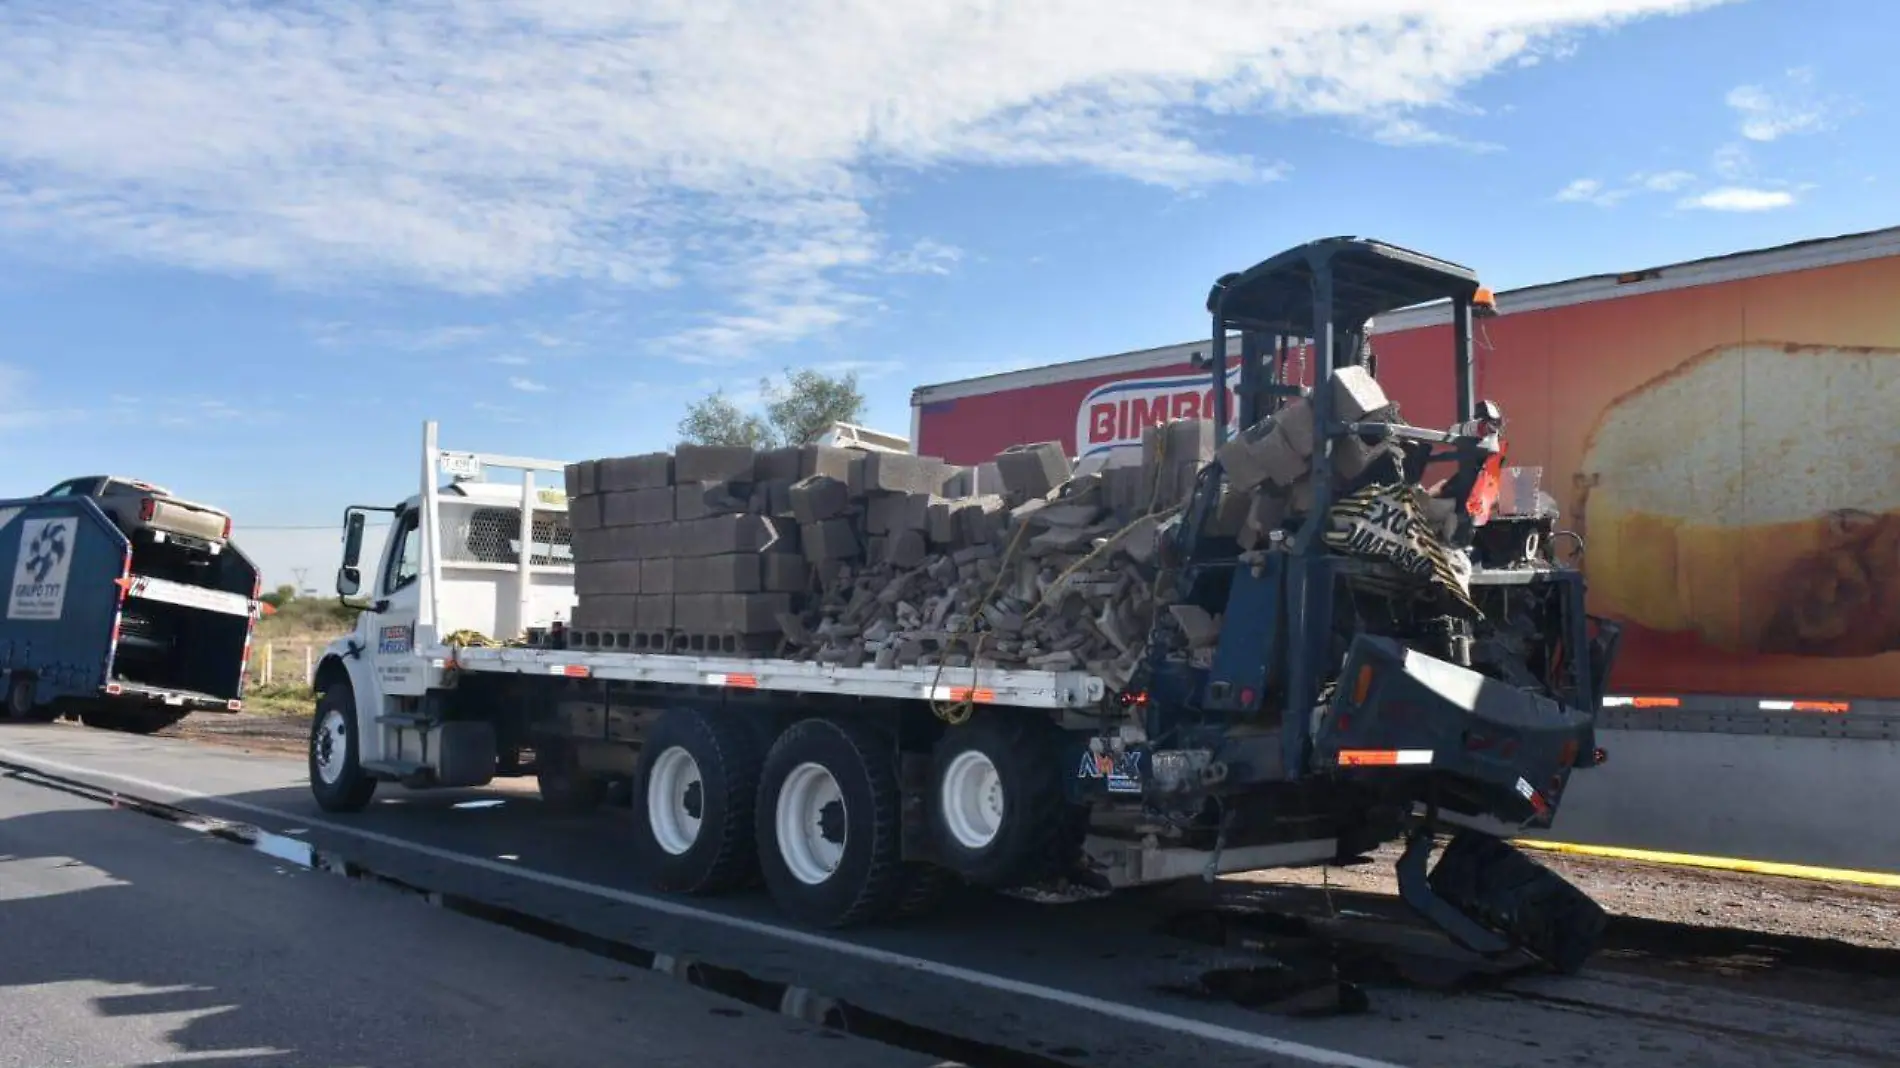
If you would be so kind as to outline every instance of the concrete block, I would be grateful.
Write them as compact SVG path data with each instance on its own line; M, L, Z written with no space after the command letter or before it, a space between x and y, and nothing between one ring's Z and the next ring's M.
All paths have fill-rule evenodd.
M1101 473L1104 490L1103 495L1106 506L1117 515L1129 518L1148 512L1148 500L1144 492L1143 469L1136 465L1105 468Z
M676 449L674 455L674 480L676 484L695 482L752 482L756 479L757 453L749 447L683 444Z
M795 445L764 451L759 454L756 466L756 480L761 481L783 481L788 483L796 481L802 477L803 450Z
M739 593L758 592L761 587L761 553L741 553L712 556L679 558L676 562L675 592L681 595L707 593Z
M1360 421L1367 415L1387 407L1390 402L1382 388L1366 368L1354 365L1336 369L1332 381L1333 417L1342 422Z
M862 546L850 520L835 518L799 526L805 558L815 563L830 560L847 560L861 557Z
M683 558L766 551L780 539L780 529L770 517L748 514L714 516L669 525L674 541L669 554Z
M928 504L926 532L929 542L941 546L951 546L960 542L960 529L956 514L957 509L963 506L963 501L936 499Z
M868 562L884 562L886 558L886 548L889 538L885 535L870 535L864 539L863 557Z
M642 592L641 577L641 562L637 560L605 560L591 562L577 566L574 580L576 593L580 596L605 595L628 595Z
M949 473L947 465L941 459L904 453L869 452L864 455L862 493L914 493L933 494L941 492Z
M847 512L852 502L852 495L846 482L831 475L815 475L803 479L789 487L788 496L792 512L801 526L819 523L838 518Z
M613 631L629 631L639 629L637 619L637 595L615 594L611 595L593 595L586 600L588 610L585 614L590 629Z
M578 596L568 624L572 630L586 630L599 629L601 613L599 604L593 597Z
M975 465L972 484L966 496L996 495L1003 492L1003 484L998 464L994 460Z
M1214 513L1209 519L1206 534L1215 537L1238 537L1245 527L1252 504L1254 493L1243 491L1237 491L1230 487L1225 487Z
M812 589L812 566L801 554L771 552L758 555L761 566L761 586L764 592L802 593Z
M968 500L956 513L963 542L968 545L980 545L1002 540L1007 521L1003 498L999 496L982 496Z
M1219 458L1227 475L1228 485L1237 491L1249 492L1263 485L1290 486L1308 474L1308 463L1287 438L1278 423L1263 422L1229 441L1220 451Z
M706 518L710 516L736 514L749 510L749 502L736 496L730 489L730 484L719 482L680 482L674 489L674 518L680 521L687 521Z
M822 475L848 484L852 482L854 468L861 468L863 452L832 446L809 445L799 449L799 467L795 478L802 479Z
M564 470L566 494L570 501L575 498L596 493L598 488L596 477L596 460L567 464Z
M795 511L791 499L791 488L794 484L794 480L774 479L757 485L767 493L767 503L765 513L776 518L795 518Z
M1298 398L1291 401L1272 417L1272 424L1280 433L1284 441L1302 460L1310 456L1315 446L1314 430L1315 426L1313 409L1306 399Z
M630 628L638 631L655 632L671 630L675 624L675 596L666 594L642 594L634 599L634 626Z
M599 530L603 525L602 497L594 494L568 498L568 512L570 529L577 532L583 530Z
M906 530L924 531L928 529L931 495L925 492L876 494L869 498L866 513L866 530L873 534L886 534Z
M667 523L674 519L674 490L668 486L606 493L601 499L602 524L607 527L623 527Z
M609 541L604 558L646 560L673 555L679 541L676 524L665 523L649 525L610 528L606 531Z
M994 461L1001 486L997 488L1006 495L1019 501L1044 496L1068 478L1072 470L1068 457L1060 442L1048 441L1037 444L1014 446L995 457Z
M662 487L671 485L673 478L673 456L668 453L650 453L632 456L596 460L596 491L603 493Z
M640 560L640 592L650 594L671 594L677 592L675 587L676 559L670 556Z
M676 596L674 606L674 627L681 633L707 635L769 635L779 631L778 613L791 611L790 597L782 593L746 593L742 594L697 594Z
M576 564L607 559L611 546L609 531L597 528L576 528L572 535L572 548Z
M951 466L940 494L948 498L966 497L976 494L974 487L976 468L967 466Z

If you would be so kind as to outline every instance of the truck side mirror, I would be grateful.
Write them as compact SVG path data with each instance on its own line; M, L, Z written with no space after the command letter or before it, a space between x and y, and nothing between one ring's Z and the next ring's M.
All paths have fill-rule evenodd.
M339 568L336 579L336 589L339 596L346 598L354 596L361 590L361 576L360 571L356 566L345 565Z
M358 511L351 511L347 517L342 562L343 568L354 571L359 563L366 523L365 515Z

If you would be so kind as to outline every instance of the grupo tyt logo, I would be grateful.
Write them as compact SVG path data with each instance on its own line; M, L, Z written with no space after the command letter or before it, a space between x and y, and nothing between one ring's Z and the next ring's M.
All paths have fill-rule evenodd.
M66 527L61 524L49 524L41 529L28 545L27 568L35 585L43 584L51 572L68 554Z

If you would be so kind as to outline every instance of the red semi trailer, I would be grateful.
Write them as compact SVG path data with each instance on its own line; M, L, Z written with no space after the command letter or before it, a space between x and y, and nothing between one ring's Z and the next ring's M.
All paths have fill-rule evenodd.
M1747 804L1726 797L1722 815L1699 816L1695 834L1660 835L1667 844L1739 842L1734 854L1900 869L1900 834L1810 850L1819 833L1798 815L1789 823L1787 794L1820 790L1830 804L1863 801L1861 763L1889 783L1900 740L1900 227L1497 293L1498 316L1478 321L1478 395L1496 401L1523 436L1506 431L1509 464L1535 469L1582 541L1592 610L1626 624L1604 728L1694 735L1709 754L1708 737L1876 742L1813 751L1811 769L1776 781L1738 781L1737 792L1779 792L1781 807L1744 834ZM1210 371L1193 363L1211 344L1199 340L915 389L912 437L917 452L977 464L1010 444L1059 439L1075 458L1138 447L1143 425L1213 412ZM1451 423L1450 377L1441 363L1451 313L1440 304L1380 317L1371 340L1379 379L1410 423L1435 426ZM1633 807L1628 821L1595 836L1628 844L1645 834ZM1771 758L1777 774L1810 761L1783 753ZM1660 752L1656 733L1643 734L1644 753Z

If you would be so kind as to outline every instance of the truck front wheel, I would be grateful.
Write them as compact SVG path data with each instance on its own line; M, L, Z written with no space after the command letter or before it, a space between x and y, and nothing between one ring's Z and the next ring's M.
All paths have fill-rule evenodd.
M377 787L376 780L366 775L360 764L354 696L346 682L328 689L318 701L309 747L309 780L314 797L322 810L339 813L358 812L367 806Z
M889 916L905 886L901 848L901 798L892 745L856 726L824 719L808 719L793 725L774 744L766 757L758 797L756 824L762 874L773 899L783 911L800 922L834 929L873 921Z
M664 892L709 895L738 889L754 882L757 873L753 820L754 801L758 788L762 745L750 726L722 713L682 708L666 711L645 735L630 791L636 823L636 858L651 884Z

